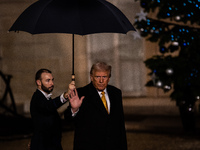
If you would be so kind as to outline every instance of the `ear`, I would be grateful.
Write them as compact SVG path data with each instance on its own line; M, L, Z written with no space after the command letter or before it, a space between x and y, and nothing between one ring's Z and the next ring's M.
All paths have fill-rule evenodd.
M91 74L90 77L91 81L93 81L93 76Z
M40 80L36 80L37 85L40 86L41 86L41 81Z
M110 76L108 79L108 83L110 80Z

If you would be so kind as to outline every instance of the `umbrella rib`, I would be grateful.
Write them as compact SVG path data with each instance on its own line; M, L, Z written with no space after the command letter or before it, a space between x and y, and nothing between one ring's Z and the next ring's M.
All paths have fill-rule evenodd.
M121 22L121 18L113 12L115 12L116 11L112 11L114 10L109 7L110 6L114 6L112 7L120 12L117 14L122 15L123 15L123 18L126 18L128 21L128 18L120 11L122 10L117 9L117 7L113 5L113 4L106 1L99 0L100 3L104 4L104 6L106 6L112 13L116 18L120 24L123 29L127 32L127 28L124 27L126 26L123 26L122 22L125 22L122 20ZM109 5L105 5L106 3L111 4ZM134 27L133 30L135 31Z
M37 34L35 31L36 25L41 15L44 10L44 8L53 0L49 0L49 2L47 4L45 1L45 4L40 14L37 18L36 20L37 20L35 23L34 27L32 35L33 34ZM43 1L38 1L38 3L41 2Z

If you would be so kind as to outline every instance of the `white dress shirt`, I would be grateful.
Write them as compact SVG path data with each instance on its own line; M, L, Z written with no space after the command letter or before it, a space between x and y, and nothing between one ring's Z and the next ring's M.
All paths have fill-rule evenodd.
M47 99L48 101L52 95L52 93L48 94L43 91L39 89L37 90L40 90ZM69 100L64 98L64 93L62 93L60 97L60 101L63 103L64 103Z
M108 111L110 114L110 102L109 97L107 91L107 89L104 89L106 101L107 103ZM101 92L103 91L98 91L99 96L102 97L102 96Z

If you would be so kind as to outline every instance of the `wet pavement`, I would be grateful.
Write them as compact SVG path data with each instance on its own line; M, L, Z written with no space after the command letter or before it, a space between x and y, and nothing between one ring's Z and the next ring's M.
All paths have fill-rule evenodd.
M183 129L180 118L179 116L155 116L129 115L125 116L126 122L127 138L128 146L128 150L200 150L200 130L199 121L197 118L196 127L196 132L185 132ZM21 120L14 123L10 122L10 124L6 126L1 127L0 146L0 150L27 150L27 145L30 140L31 134L31 129L30 124ZM64 124L63 127L63 136L62 140L63 150L73 150L73 128Z

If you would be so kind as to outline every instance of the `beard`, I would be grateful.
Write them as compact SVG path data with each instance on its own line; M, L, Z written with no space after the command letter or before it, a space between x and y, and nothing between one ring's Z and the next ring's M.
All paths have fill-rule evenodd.
M45 92L49 94L50 93L53 91L54 86L49 87L45 87L42 83L41 88L44 92Z

